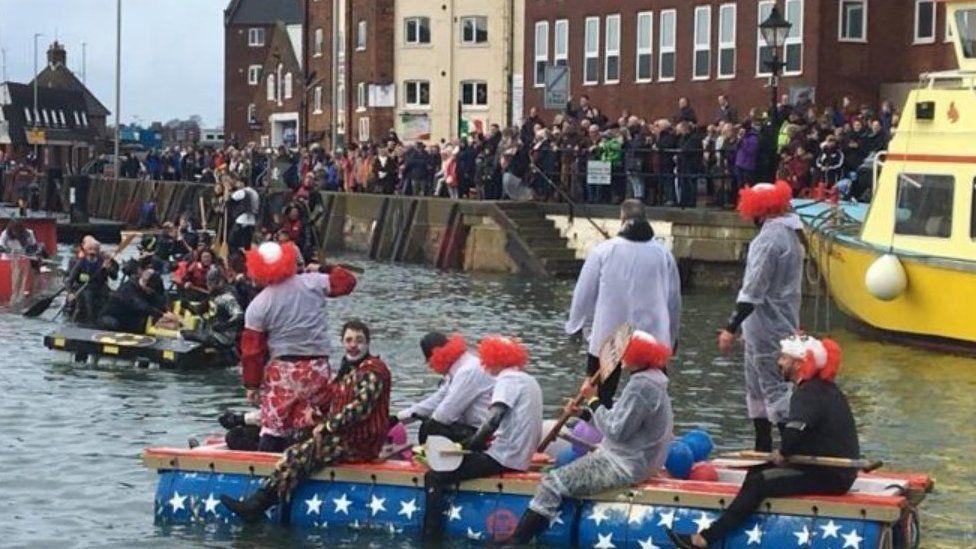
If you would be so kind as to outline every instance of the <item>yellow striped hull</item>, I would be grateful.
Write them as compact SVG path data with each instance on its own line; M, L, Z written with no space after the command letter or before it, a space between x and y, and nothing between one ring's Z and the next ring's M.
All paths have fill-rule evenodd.
M891 301L881 301L868 292L864 282L866 271L883 252L857 240L828 238L820 231L813 230L806 231L811 253L818 265L834 300L846 314L872 327L888 331L927 337L955 340L967 344L976 344L976 266L966 263L898 255L907 274L908 286L903 294Z

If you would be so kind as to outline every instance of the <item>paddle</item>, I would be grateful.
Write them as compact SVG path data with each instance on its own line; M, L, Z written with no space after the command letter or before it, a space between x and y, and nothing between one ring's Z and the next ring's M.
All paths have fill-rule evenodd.
M604 382L616 369L619 365L621 356L635 329L629 324L621 324L602 343L599 353L599 369L589 378L589 382L598 384ZM562 414L539 445L537 451L542 453L559 434L562 428L572 416L568 411L564 410ZM583 394L579 392L571 402L573 407L579 406L583 400Z
M56 298L67 290L67 285L63 285L59 290L52 295L36 302L23 313L23 316L29 318L36 318L45 312L50 306ZM137 235L134 233L130 233L123 238L110 258L105 261L105 265L107 265L116 258L130 245ZM87 287L87 283L81 287L83 289Z
M463 460L463 456L471 452L464 450L456 443L445 437L436 435L432 435L427 437L425 448L425 457L428 466L432 471L443 472L456 470L460 465Z
M870 472L880 468L885 464L880 460L838 458L834 457L801 455L785 456L786 463L797 465L807 465L827 467L860 469L865 472ZM722 457L745 460L736 465L732 462L723 462L723 465L731 467L750 467L762 463L772 462L773 453L744 450L722 454Z

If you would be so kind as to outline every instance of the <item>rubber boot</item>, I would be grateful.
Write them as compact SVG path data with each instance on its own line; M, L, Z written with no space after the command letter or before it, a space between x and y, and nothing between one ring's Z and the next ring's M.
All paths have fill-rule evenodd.
M506 542L507 545L528 545L534 538L548 527L549 521L545 516L528 508L521 517L519 522L513 534Z
M429 542L438 542L442 537L443 533L442 529L443 525L442 517L444 509L443 500L443 489L439 487L433 487L425 481L428 486L426 493L426 507L421 534L424 541Z
M220 500L223 505L238 516L247 523L253 523L258 522L270 507L278 502L278 494L272 489L263 486L243 500L238 500L226 495L221 495Z
M772 433L772 425L768 419L762 418L753 419L755 434L755 451L760 452L771 452L773 444Z
M230 430L236 427L243 427L245 424L244 414L227 411L218 418L218 421L223 428Z
M665 531L669 539L676 548L681 549L699 549L691 540L692 536L687 534L680 534L669 528L666 528Z

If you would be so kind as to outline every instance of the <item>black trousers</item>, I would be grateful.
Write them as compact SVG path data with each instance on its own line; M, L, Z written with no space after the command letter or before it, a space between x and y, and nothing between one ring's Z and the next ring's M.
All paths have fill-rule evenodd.
M229 247L233 250L238 250L240 249L249 250L252 244L255 228L253 225L240 225L235 223L232 227L227 237Z
M842 495L850 489L856 475L843 469L816 467L801 467L765 465L750 469L737 495L718 519L708 528L701 533L710 545L716 544L743 522L756 510L764 499L774 497L782 497L807 494Z
M614 371L598 388L598 396L602 405L609 409L612 407L613 399L620 381L621 373L621 368L618 366ZM587 354L587 375L591 376L599 370L600 365L598 356Z
M418 435L418 441L423 445L429 436L442 436L447 438L454 442L460 442L474 435L477 429L474 427L460 423L445 424L432 419L428 419L423 421L420 427Z
M423 532L425 539L437 539L442 530L443 508L443 495L446 488L465 480L488 477L502 473L507 469L485 453L475 452L466 455L457 470L444 472L428 471L425 475L424 479L426 491L426 507Z

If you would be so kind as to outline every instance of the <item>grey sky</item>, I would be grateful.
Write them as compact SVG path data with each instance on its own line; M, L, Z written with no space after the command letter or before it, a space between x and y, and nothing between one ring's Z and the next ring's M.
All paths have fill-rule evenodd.
M222 125L223 112L223 12L227 0L122 0L122 119L124 123L162 121L199 114L207 126ZM38 67L45 66L47 46L56 38L66 46L68 67L81 79L82 42L87 42L87 85L114 114L115 109L114 78L115 68L116 0L0 0L0 44L6 51L6 74L9 81L29 82L33 73L33 36L35 32L44 34L38 41Z

